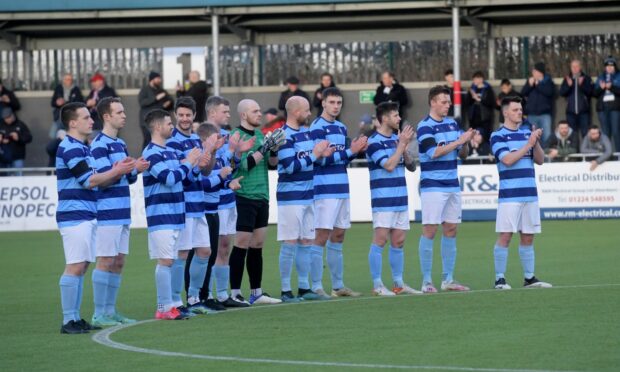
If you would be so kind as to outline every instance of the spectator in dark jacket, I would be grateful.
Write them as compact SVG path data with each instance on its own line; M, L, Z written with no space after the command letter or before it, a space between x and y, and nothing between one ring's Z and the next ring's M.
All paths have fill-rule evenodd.
M504 119L501 108L501 102L504 98L509 97L520 97L522 100L522 107L525 107L525 103L521 94L514 89L512 84L510 80L505 78L501 80L500 87L500 92L497 96L496 101L496 108L499 112L499 123L503 123Z
M321 76L320 86L316 90L314 93L312 105L317 109L317 117L321 116L323 111L322 100L322 93L324 89L331 87L336 87L332 75L328 73L323 73Z
M473 81L468 93L468 112L469 128L481 129L485 139L488 142L490 135L493 131L493 127L495 106L495 95L493 89L488 82L484 81L484 74L480 71L478 71L473 74L472 79Z
M525 113L529 122L539 128L543 130L542 143L546 143L552 132L552 121L553 99L555 90L555 86L550 75L546 74L545 69L545 64L542 62L537 62L532 71L532 75L528 80L522 89L521 93L527 100L527 104L525 108Z
M287 78L285 82L287 86L287 90L281 92L279 100L278 109L284 112L284 117L287 116L285 108L286 102L290 97L295 96L299 96L307 99L310 104L310 100L307 93L299 88L300 82L298 78L294 76L290 76L292 77Z
M204 80L200 80L200 73L197 71L191 71L189 74L189 89L185 90L184 87L178 86L177 89L177 98L183 96L189 96L193 98L196 103L196 115L194 119L194 122L202 123L206 119L205 112L205 107L206 101L208 97L208 84Z
M568 161L568 155L576 153L579 151L579 133L571 128L567 120L558 121L556 132L550 136L545 151L548 157L553 161Z
M20 103L16 96L15 96L14 92L6 88L3 83L1 78L0 81L0 111L5 107L10 107L13 112L17 112L21 107Z
M573 131L580 132L580 136L585 136L590 125L590 99L593 91L592 78L582 71L581 61L577 60L572 60L570 67L570 75L565 76L560 88L560 95L567 98L566 116L567 120Z
M393 73L389 71L386 71L382 73L380 85L377 87L374 99L375 106L387 101L396 102L399 104L399 114L401 118L401 123L404 123L406 108L409 102L407 91L396 79Z
M597 109L599 120L604 134L612 138L616 151L620 151L620 71L619 73L616 59L611 56L604 60L605 70L598 78L594 88L593 96L598 98L596 109Z
M27 125L17 118L10 107L4 107L1 112L2 120L0 123L0 153L0 167L5 168L23 168L26 154L26 145L32 141L32 135ZM14 175L21 175L21 172L18 172Z
M580 152L586 154L590 153L599 155L596 159L591 161L591 165L590 170L593 171L601 164L610 158L612 153L611 143L608 137L602 133L600 128L596 126L591 126L587 134L582 140L580 148Z
M102 129L103 123L96 110L97 105L100 100L107 97L118 97L114 89L106 84L105 77L99 73L94 74L90 80L91 86L91 90L86 99L86 104L91 114L91 116L94 122L93 131L97 131L92 135L94 135Z
M469 143L468 149L469 147L468 157L474 157L472 156L483 157L488 157L491 153L491 147L488 141L485 140L485 135L484 130L481 129L476 131ZM470 162L465 161L464 164L478 164L479 160L470 159ZM489 161L484 161L484 163L491 163L491 159L487 160Z
M51 100L51 105L53 108L53 122L52 127L50 130L50 139L56 138L56 132L63 127L60 121L60 109L64 104L72 102L84 102L84 98L79 87L74 84L74 79L72 73L66 73L63 77L63 82L55 87L54 93Z
M454 74L453 69L447 69L444 74L444 79L446 83L446 87L450 90L451 105L447 115L450 117L455 117L454 108L455 101L454 82ZM467 121L467 108L468 110L467 101L467 91L465 91L461 88L459 92L461 105L461 116L455 119L459 124L461 128L465 128Z
M142 148L146 147L151 140L150 132L145 121L146 114L155 109L162 109L168 111L172 110L174 106L174 100L162 87L162 79L160 74L154 71L150 71L148 78L148 84L141 89L138 96L140 107L140 126L143 136L143 143Z

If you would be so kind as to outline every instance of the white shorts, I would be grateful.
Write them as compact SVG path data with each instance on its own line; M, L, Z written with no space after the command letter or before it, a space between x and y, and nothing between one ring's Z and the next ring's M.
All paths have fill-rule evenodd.
M78 225L60 228L59 230L62 238L66 264L72 264L86 262L96 262L96 256L95 252L97 229L97 220L83 221Z
M351 227L350 220L350 199L318 199L314 201L315 229L324 229L333 230L333 228L347 229Z
M148 247L150 259L176 259L178 256L178 252L177 245L179 240L180 230L156 230L158 231L148 232Z
M177 244L178 250L185 251L194 248L203 248L210 247L210 238L208 225L205 216L201 217L186 217L185 228L180 230Z
M424 225L439 225L444 222L451 223L461 223L462 218L461 197L460 192L422 192L421 197L422 223Z
M395 212L396 211L374 212L372 213L373 229L378 228L384 228L404 230L410 230L410 225L409 214L408 210Z
M498 206L496 218L496 232L513 232L511 233L521 232L527 234L541 233L541 226L540 211L538 202L508 202L506 203L499 203Z
M277 240L280 241L304 239L315 239L314 216L314 207L312 203L307 205L284 205L278 206Z
M219 235L232 235L236 234L237 211L235 206L231 208L223 209L218 210L219 222Z
M105 225L97 227L96 242L96 257L114 257L119 254L123 254L127 255L129 250L129 238L130 232L129 225Z

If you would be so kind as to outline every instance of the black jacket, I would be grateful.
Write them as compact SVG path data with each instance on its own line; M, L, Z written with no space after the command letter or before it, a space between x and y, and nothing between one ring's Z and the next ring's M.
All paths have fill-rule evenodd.
M290 97L295 96L299 96L305 98L309 101L311 101L310 100L306 92L300 89L298 89L294 92L292 92L288 89L280 93L279 103L278 106L279 110L284 111L285 116L286 118L286 112L285 108L286 102Z
M139 93L138 98L141 109L140 110L140 125L146 125L144 120L147 113L152 110L156 109L160 109L168 111L173 110L174 106L173 107L174 102L172 98L167 93L162 87L154 88L147 84L147 85L142 88ZM157 100L156 96L163 92L167 94L160 100ZM168 101L172 103L165 109L163 105Z
M568 77L572 82L572 86L568 85L566 78L563 81L561 85L559 94L562 96L567 98L567 105L566 112L572 114L589 113L590 109L590 100L593 90L593 86L591 77L581 72L580 77L583 77L583 82L580 86L578 83L579 78Z
M196 103L196 114L195 121L201 123L206 120L205 106L208 96L208 86L206 82L201 80L191 85L187 91L177 91L177 98L181 96L189 96L193 98Z
M484 123L488 124L493 122L495 106L496 105L495 96L493 89L488 82L484 81L484 88L479 88L472 86L468 92L468 119L471 127L477 127ZM477 90L476 93L480 94L480 102L476 101L471 94L472 89ZM489 132L484 134L488 137L490 136ZM490 131L491 128L486 128Z
M114 89L106 84L98 93L96 102L98 103L101 99L108 97L118 97ZM96 106L90 109L91 116L94 122L93 130L101 130L103 126L103 123L97 112ZM95 91L93 89L86 98L86 102L94 97Z
M13 111L14 112L18 111L21 107L21 105L19 101L15 95L14 92L8 89L4 86L2 86L0 90L0 97L6 95L9 99L9 103L5 103L2 101L0 101L0 111L5 107L10 107Z
M58 84L55 89L51 101L51 105L53 108L53 117L54 121L58 121L60 118L60 109L62 105L60 106L55 103L58 98L64 98L64 88L62 84ZM84 102L83 96L79 87L73 86L70 91L69 100L64 103L75 102Z
M3 139L7 139L11 133L16 132L18 135L18 139L16 142L9 138L9 143L0 145L0 146L5 154L4 157L5 162L21 159L25 159L26 153L26 145L32 141L32 135L27 125L17 118L14 123L10 125L3 120L0 120L0 133L3 137Z
M384 91L385 87L381 81L379 86L377 87L375 96L374 101L375 106L381 103L389 101L395 102L399 103L399 113L402 119L404 117L405 109L409 101L407 92L405 88L397 82L393 84L392 88L387 95Z
M523 87L521 93L523 96L527 98L527 104L523 113L534 115L552 114L555 89L555 85L549 75L545 74L543 80L531 87L527 81Z
M596 84L594 85L593 96L598 98L597 102L596 109L599 112L606 110L615 111L620 111L620 72L616 72L611 78L612 85L609 91L614 94L615 98L614 101L604 102L605 90L601 88L599 82L601 81L606 82L606 74L601 74L598 78Z

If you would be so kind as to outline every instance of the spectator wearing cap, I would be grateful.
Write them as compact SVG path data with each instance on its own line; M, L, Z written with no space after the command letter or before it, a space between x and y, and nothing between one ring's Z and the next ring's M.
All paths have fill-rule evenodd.
M26 154L26 145L32 141L32 135L27 125L16 117L13 111L10 107L4 107L1 111L2 120L0 122L0 167L5 168L23 168ZM21 172L17 172L13 175L21 176Z
M299 96L305 98L310 104L310 100L307 93L299 88L300 82L298 78L294 76L290 76L292 77L287 78L285 82L287 86L287 90L283 91L280 95L278 109L284 112L284 116L286 117L286 113L285 106L288 99L293 96Z
M183 96L188 96L193 98L196 104L196 114L194 122L202 123L205 119L205 106L208 96L208 85L205 81L200 79L200 73L194 70L189 73L189 87L186 91L181 85L177 86L176 98Z
M547 144L545 144L545 151L549 159L553 161L568 161L568 155L576 153L579 151L579 136L578 131L572 129L567 120L562 120L558 122L556 131L551 135Z
M616 59L609 55L604 61L605 70L599 75L594 88L593 96L598 98L596 108L603 133L612 138L616 151L620 151L620 73L619 73Z
M106 84L105 77L100 73L96 73L90 78L91 90L86 99L86 104L91 114L91 116L94 122L93 127L93 131L99 131L102 129L103 123L97 112L96 107L100 100L107 97L117 97L115 90Z
M472 77L472 84L468 93L468 98L469 106L468 113L469 127L476 129L482 129L481 133L484 133L484 138L488 141L493 128L494 121L495 101L495 95L492 87L485 79L484 74L480 71L476 71Z
M503 114L501 108L501 103L504 98L509 97L518 97L523 98L521 94L515 90L510 80L505 78L500 81L500 91L497 96L496 101L496 108L499 112L499 123L503 123L504 119ZM525 102L522 102L522 106L525 107Z
M13 91L9 90L3 83L2 79L0 79L0 110L6 107L11 108L13 112L17 112L21 107L20 103Z
M270 132L272 132L279 128L281 128L285 125L286 121L284 117L280 115L276 108L270 108L263 112L264 124L263 128L261 128L261 132L265 135Z
M590 100L593 90L592 78L582 71L581 61L577 60L573 60L570 65L570 74L565 76L560 88L560 95L567 99L566 116L567 121L573 131L580 132L580 136L585 136L590 125Z
M592 160L590 168L591 171L595 170L598 166L610 158L612 153L612 147L609 137L602 133L600 128L596 126L591 126L588 131L587 135L582 140L580 148L580 152L584 154L595 154L599 155L596 159Z
M317 117L321 116L323 111L322 100L322 92L327 88L336 87L333 77L330 73L325 72L321 75L320 80L320 86L315 90L312 104L317 110Z
M539 62L535 64L531 75L522 89L521 94L527 99L527 103L524 114L527 114L527 118L530 123L543 130L542 142L546 143L552 131L552 121L553 99L555 91L555 85L550 75L546 73L544 62Z
M150 133L145 118L150 111L157 109L162 109L168 111L172 110L174 106L174 100L163 88L161 75L157 72L151 71L148 76L148 83L139 91L138 99L140 106L140 126L143 136L143 143L142 148L146 147L151 140Z
M399 104L399 114L401 118L401 125L404 121L406 112L405 109L409 102L408 95L405 87L400 84L395 77L394 73L390 71L386 71L382 73L380 83L376 90L374 101L375 107L381 103L391 101Z
M60 109L64 104L72 102L84 102L84 98L80 89L77 85L74 84L74 79L71 73L64 74L62 83L56 86L51 101L51 105L53 109L53 124L50 133L50 139L56 138L57 131L63 127L60 121Z
M454 117L454 104L455 100L454 81L454 74L453 69L449 69L444 72L445 85L450 91L451 105L447 115L450 117ZM467 121L468 104L467 99L468 92L461 89L459 93L461 100L461 118L454 118L459 124L461 128L465 128Z

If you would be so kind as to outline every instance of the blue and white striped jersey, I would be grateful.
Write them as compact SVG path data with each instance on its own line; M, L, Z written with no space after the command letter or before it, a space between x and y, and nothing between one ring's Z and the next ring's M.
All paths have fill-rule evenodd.
M131 222L131 203L129 185L135 183L137 179L137 171L134 169L133 173L122 176L118 181L113 184L103 188L99 187L97 195L97 225L129 225ZM112 138L102 132L97 135L90 147L92 155L95 159L96 171L100 173L106 172L112 168L113 164L124 159L128 156L127 146L123 140L119 138Z
M457 140L462 133L457 123L451 118L445 118L441 121L436 121L429 115L417 125L417 137L419 148L419 156L421 172L420 181L420 186L421 192L460 192L460 188L457 170L457 163L459 147L453 151L438 158L432 158L437 147L444 146Z
M324 140L328 140L331 147L335 147L336 151L331 156L321 159L321 163L314 166L314 199L345 199L349 198L349 182L346 168L353 155L351 151L346 145L347 129L345 125L338 120L331 122L322 117L317 117L310 127L311 137L317 142Z
M507 166L500 161L510 152L517 151L526 144L531 134L531 130L525 126L521 126L518 130L512 130L503 126L491 134L491 144L493 153L496 158L500 181L499 196L498 202L527 202L538 201L533 158L533 151L531 150L523 157L511 166Z
M217 159L215 168L220 169L224 167L231 166L231 161L234 155L229 150L229 146L228 142L229 132L222 128L220 131L221 136L226 137L225 144L221 148L217 150L216 155ZM219 201L218 210L233 208L236 204L234 191L227 187L229 182L232 178L232 173L227 178L226 182L222 184L219 193Z
M400 211L404 211L408 210L408 196L405 176L404 159L403 156L394 170L390 172L383 167L387 160L395 153L398 143L398 138L396 134L388 137L376 132L368 140L368 147L366 153L370 175L371 202L372 212Z
M191 181L189 177L183 180L183 184L185 204L185 211L186 217L195 218L200 218L204 216L205 210L203 188L201 181L202 177L199 167L194 167ZM171 136L166 143L166 146L175 150L177 156L180 162L186 158L187 154L194 148L202 149L202 145L199 138L195 133L188 136L184 134L175 128Z
M56 155L57 189L58 193L58 204L56 214L56 220L59 228L74 226L86 221L94 220L97 216L97 189L88 189L91 176L96 173L95 161L88 146L79 140L67 135L59 145Z
M192 168L187 162L181 163L178 158L174 149L160 146L151 142L147 145L142 154L145 160L150 161L150 166L143 174L144 194L148 231L183 229L185 225L185 205L182 181L192 173Z
M286 136L286 142L278 149L278 164L277 168L278 174L277 195L277 201L278 205L305 205L313 203L313 191L314 163L317 159L312 152L314 145L314 141L308 128L302 127L298 130L293 129L286 125L282 128Z

